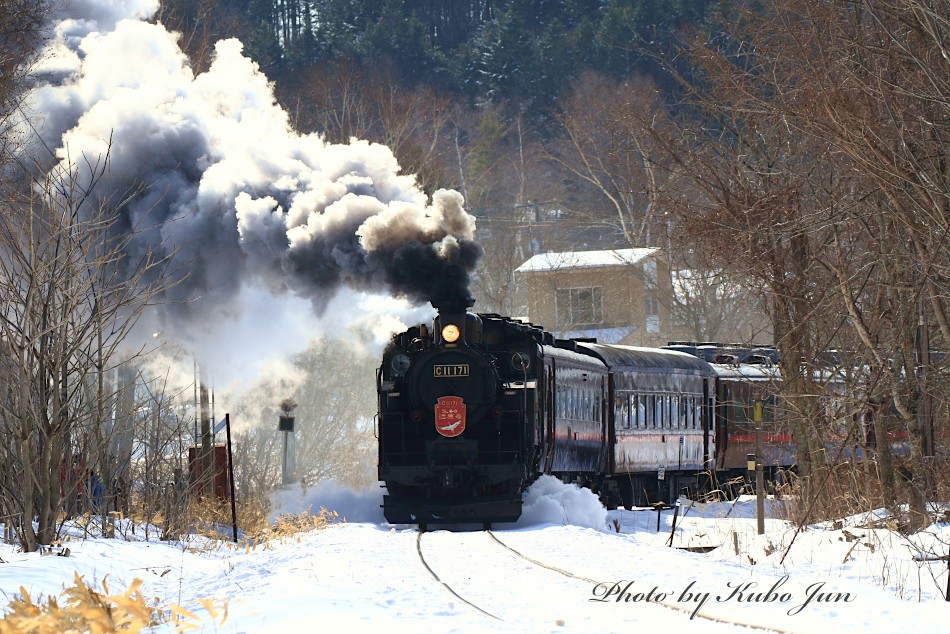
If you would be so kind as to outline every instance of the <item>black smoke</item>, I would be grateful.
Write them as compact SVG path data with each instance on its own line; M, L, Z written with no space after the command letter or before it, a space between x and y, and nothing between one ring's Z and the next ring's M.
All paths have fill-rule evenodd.
M297 134L275 99L271 85L235 39L218 42L214 61L208 71L195 76L177 43L178 36L140 19L154 9L155 0L129 0L125 3L86 1L73 4L71 16L54 27L43 83L32 93L27 111L45 146L55 149L57 167L75 169L79 179L92 180L95 163L108 155L109 163L94 193L118 215L115 230L134 235L127 248L131 263L148 252L172 260L172 273L187 276L165 293L162 317L168 330L187 333L195 324L213 322L236 310L233 299L245 287L263 287L275 294L290 293L307 299L319 313L343 287L388 294L422 302L445 296L468 297L470 277L482 252L474 238L475 223L457 192L442 190L427 198L412 176L402 174L390 149L358 139L344 145L328 144L317 134Z

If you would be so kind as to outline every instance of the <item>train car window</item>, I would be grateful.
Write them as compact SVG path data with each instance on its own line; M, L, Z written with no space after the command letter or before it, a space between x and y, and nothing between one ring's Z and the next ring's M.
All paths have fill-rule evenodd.
M646 428L646 422L644 398L643 394L635 394L636 402L636 412L637 426L642 428Z
M662 395L654 395L654 408L655 412L654 416L655 426L661 428L666 427L663 414L663 399Z
M744 399L737 396L734 403L734 419L737 424L742 424L751 422L751 416L749 416L748 407L748 402Z
M677 393L676 394L671 395L671 411L673 418L675 428L680 429L684 427L683 422L683 418L681 414L680 397Z

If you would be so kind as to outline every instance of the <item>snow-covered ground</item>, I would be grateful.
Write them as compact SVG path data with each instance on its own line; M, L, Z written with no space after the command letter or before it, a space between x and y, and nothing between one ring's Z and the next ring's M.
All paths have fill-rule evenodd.
M658 513L651 510L606 512L588 493L544 478L527 495L524 517L517 525L497 527L491 534L480 530L433 530L420 536L414 527L387 525L380 516L378 489L358 495L328 486L305 494L288 491L279 502L289 509L300 504L331 506L348 519L324 529L250 549L195 538L179 543L144 541L141 530L123 539L71 539L69 558L18 553L10 546L0 547L0 589L9 601L23 585L32 596L59 594L77 572L95 586L107 577L112 592L141 578L145 595L203 614L202 598L227 599L229 615L223 625L206 618L206 632L301 632L350 627L377 631L496 632L629 632L642 625L701 632L751 631L741 624L777 631L803 633L837 629L850 632L945 632L950 606L944 599L947 583L947 561L922 561L948 554L950 526L946 518L909 539L887 530L877 514L847 518L836 524L811 526L799 533L783 519L767 519L765 535L757 536L753 499L699 506L683 500L670 546L673 510ZM779 513L780 503L770 502L772 513Z

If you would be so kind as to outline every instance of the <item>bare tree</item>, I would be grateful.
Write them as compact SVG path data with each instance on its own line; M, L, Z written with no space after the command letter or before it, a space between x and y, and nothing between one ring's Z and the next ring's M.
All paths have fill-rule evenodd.
M664 216L657 203L658 195L664 181L674 174L661 163L666 159L657 143L657 131L669 125L665 106L656 87L649 79L634 77L618 83L589 71L578 82L557 119L564 136L563 142L552 145L545 155L563 170L587 185L597 197L576 211L613 223L619 228L625 242L634 247L656 246L665 248Z
M800 363L835 341L853 344L856 362L869 366L865 395L881 416L892 410L909 439L910 455L905 474L911 508L910 531L926 523L925 502L930 489L927 451L933 448L933 388L943 368L928 361L927 348L948 341L946 302L950 192L945 146L948 101L947 4L904 0L828 3L817 0L780 0L758 9L739 9L730 15L716 46L698 39L689 52L699 79L684 82L696 112L708 117L683 126L685 139L679 159L697 190L680 198L692 221L683 225L726 265L754 272L768 293L777 342L784 348L783 372L795 399L808 393L794 384L810 375ZM886 456L881 453L881 480L889 504L895 498ZM879 451L885 451L886 430L875 421ZM813 451L822 446L820 436L798 440ZM931 338L927 324L938 326Z
M362 139L383 144L391 149L405 173L415 174L421 187L428 192L451 183L449 166L453 164L451 137L454 133L453 121L458 109L457 104L426 85L407 89L388 68L382 67L371 74L345 61L329 65L314 65L305 70L299 80L291 103L286 104L298 130L315 131L332 143L347 143L354 139Z
M60 166L34 182L21 199L8 197L0 202L0 339L3 343L2 364L7 381L0 396L0 424L13 473L5 482L4 501L23 517L21 542L28 551L53 540L65 475L64 459L80 441L74 434L96 430L104 423L111 392L105 377L124 354L119 353L144 307L166 286L164 262L147 253L132 259L124 249L132 235L113 232L114 210L95 199L95 181L106 171L106 158L87 165L88 180L83 180L71 165ZM34 531L30 520L35 517L39 527Z
M21 109L23 97L30 84L30 70L41 52L44 41L44 24L55 0L6 0L0 4L0 168L4 168L7 162L21 146L22 140L13 124L19 117L13 116ZM11 175L4 174L2 179L5 184Z

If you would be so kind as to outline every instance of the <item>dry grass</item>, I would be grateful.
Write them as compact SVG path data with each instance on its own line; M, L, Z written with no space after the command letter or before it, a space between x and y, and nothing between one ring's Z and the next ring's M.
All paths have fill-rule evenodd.
M278 516L273 524L269 522L266 508L262 505L243 505L238 511L238 542L244 546L254 546L263 544L271 540L298 536L303 533L323 528L340 521L336 512L322 508L316 513L305 512L297 514L285 514ZM201 536L215 542L232 542L234 537L229 503L225 501L213 501L199 499L190 503L183 515L185 532Z
M137 633L170 621L178 631L200 629L203 625L202 620L190 612L177 606L171 606L167 613L159 607L157 600L149 602L140 591L141 581L136 579L124 593L110 594L106 580L102 580L102 592L92 589L76 572L73 584L58 597L50 597L40 602L34 602L25 588L20 587L20 595L9 604L7 613L0 621L0 634L43 634L51 632L101 634L117 632ZM203 604L211 618L220 626L227 618L227 602L204 601Z
M313 514L308 511L298 514L282 514L277 517L275 524L269 526L261 536L265 538L278 539L297 536L302 533L318 530L340 521L337 512L321 508L317 514Z
M136 579L124 593L111 594L105 580L100 591L87 585L77 573L72 584L58 597L49 597L35 603L25 588L21 587L19 596L7 606L6 614L0 621L0 634L45 634L49 632L101 634L114 632L133 633L145 631L168 622L178 631L201 630L207 623L193 613L177 605L161 606L158 599L148 600L141 592L141 581ZM159 530L164 540L186 533L205 537L204 546L198 550L211 549L232 540L230 503L218 500L196 499L189 502L172 522L160 513L135 515L122 525L141 532L146 525ZM241 547L248 549L266 547L269 542L295 538L299 540L302 534L321 529L340 521L337 513L322 508L316 513L282 514L271 525L263 504L241 506L238 511ZM227 619L227 600L202 599L201 603L210 618L219 626ZM97 517L87 515L79 517L78 524L88 533L98 532Z
M837 520L842 517L860 514L885 507L875 460L867 462L850 463L845 462L834 465L823 465L817 469L808 499L801 498L802 487L796 476L792 475L786 488L789 520L797 524L808 524ZM898 460L895 485L896 503L890 510L892 516L880 522L882 526L903 533L914 532L907 510L907 504L911 496L908 482ZM943 476L950 468L950 463L945 457L938 457L930 464L932 482L935 488L929 497L930 501L950 499L950 482ZM939 513L935 512L930 521L939 521Z

